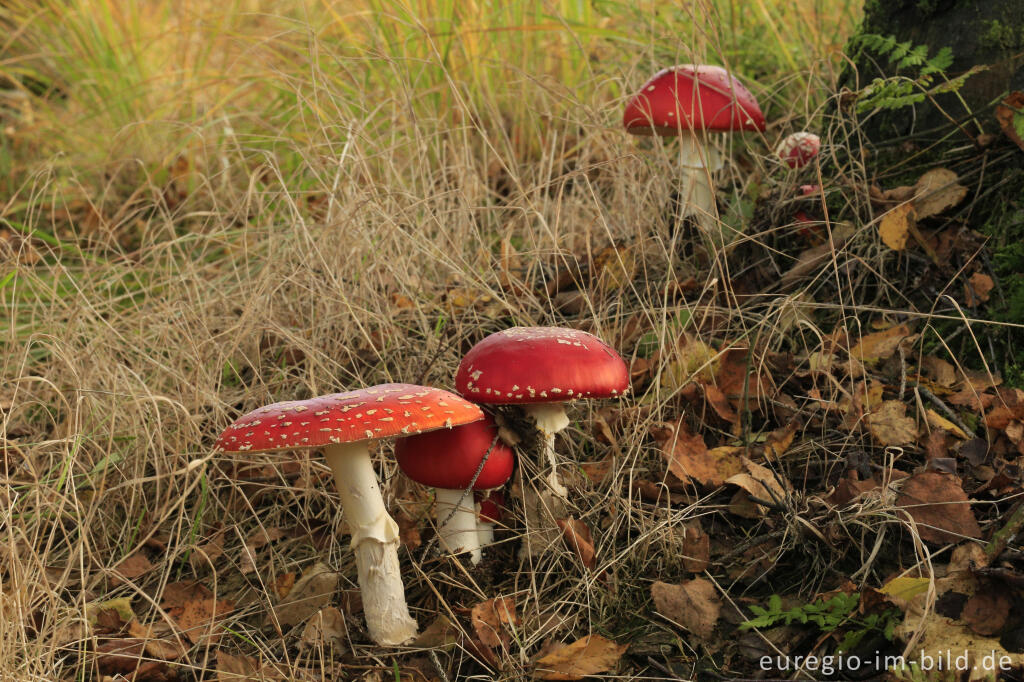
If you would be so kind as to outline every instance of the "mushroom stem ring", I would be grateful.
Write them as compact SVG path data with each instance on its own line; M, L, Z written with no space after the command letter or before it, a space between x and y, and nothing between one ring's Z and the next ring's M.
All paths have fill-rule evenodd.
M558 461L555 450L555 434L570 425L562 402L526 404L522 406L525 412L532 417L544 440L545 457L551 469L547 478L548 484L554 494L563 499L568 499L568 489L561 483L558 473Z

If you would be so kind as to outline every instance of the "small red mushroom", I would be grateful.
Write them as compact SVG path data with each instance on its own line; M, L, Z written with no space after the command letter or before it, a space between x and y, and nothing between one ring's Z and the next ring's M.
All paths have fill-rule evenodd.
M791 134L782 140L776 149L776 153L779 157L789 168L797 169L806 165L820 153L820 137L813 133L801 131Z
M682 64L658 71L629 101L624 111L623 124L627 132L638 135L678 136L680 140L680 157L683 179L684 216L693 215L709 237L723 238L718 219L711 175L724 165L721 156L713 146L705 145L704 133L712 132L764 131L765 119L755 98L746 87L721 66Z
M436 489L435 517L442 546L454 554L470 552L473 565L479 563L482 557L477 530L477 520L472 493L466 490L471 486L473 490L485 491L504 485L512 475L515 458L513 450L498 438L498 429L493 419L485 415L485 419L449 430L427 433L402 440L395 446L396 459L405 476Z
M470 349L460 363L455 379L456 390L467 399L484 404L519 404L534 420L545 441L545 453L552 469L548 479L552 490L562 498L567 497L567 491L558 478L554 442L555 434L570 424L563 405L576 399L620 397L629 389L629 375L625 363L615 350L593 335L579 330L550 327L516 327L489 335Z
M400 645L416 636L417 627L407 608L397 554L399 531L384 504L368 448L370 441L392 437L403 437L453 427L483 419L480 407L441 389L405 384L385 384L368 388L296 401L280 402L254 410L239 418L220 435L216 447L227 453L249 453L316 448L321 448L334 476L351 533L351 545L356 556L364 612L369 632L374 641L382 645Z

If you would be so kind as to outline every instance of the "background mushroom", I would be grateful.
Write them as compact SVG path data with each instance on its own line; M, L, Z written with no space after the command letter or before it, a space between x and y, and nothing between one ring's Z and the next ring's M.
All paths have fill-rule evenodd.
M399 645L415 637L417 627L407 608L397 554L398 528L385 507L367 445L373 440L417 434L474 422L484 417L479 407L447 391L409 384L385 384L368 388L297 401L280 402L254 410L239 418L222 433L217 442L218 448L229 453L250 453L313 448L321 448L335 479L351 534L351 545L355 554L365 616L370 635L377 644Z
M473 490L485 491L504 485L511 477L515 459L513 451L498 436L498 430L492 418L486 415L483 420L448 430L431 432L405 439L396 445L395 453L399 466L409 478L436 489L435 513L439 537L443 547L454 553L470 552L473 565L479 563L482 557L480 546Z
M776 153L779 157L789 168L796 169L803 167L819 154L820 148L820 137L813 133L803 131L792 134L783 139L776 149Z
M707 144L706 134L710 132L761 131L765 130L765 119L755 98L739 81L720 66L683 64L667 68L657 73L627 102L622 122L627 132L638 135L678 136L682 183L681 198L684 217L692 215L706 234L720 245L726 242L719 223L711 175L723 166L722 156L713 145Z
M619 397L629 389L629 376L625 363L616 351L592 334L578 330L552 327L516 327L489 335L471 348L460 363L455 380L457 391L468 399L485 404L512 404L520 406L534 421L543 439L545 456L551 468L548 480L550 488L563 499L568 492L559 480L554 445L555 434L570 424L563 405L576 399Z

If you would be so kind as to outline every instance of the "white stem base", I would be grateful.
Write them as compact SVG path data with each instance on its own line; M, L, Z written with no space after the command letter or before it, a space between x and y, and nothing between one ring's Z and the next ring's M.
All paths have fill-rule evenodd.
M399 538L398 527L386 510L365 440L359 443L332 445L324 448L324 456L334 475L346 519L351 530L351 545L356 556L359 582L367 625L371 637L378 645L401 645L414 638L417 631L416 621L410 616L406 602L397 553Z
M568 491L558 478L558 464L554 446L555 434L568 426L569 422L562 403L552 402L550 403L537 403L523 405L524 410L533 418L545 441L545 455L551 468L548 478L549 487L559 498L568 499Z
M478 542L481 548L488 546L494 543L494 523L478 522L477 528Z
M482 558L477 527L477 516L472 493L467 493L463 499L464 490L454 490L437 488L436 492L435 515L438 526L439 539L442 548L454 554L469 552L472 565L479 564Z

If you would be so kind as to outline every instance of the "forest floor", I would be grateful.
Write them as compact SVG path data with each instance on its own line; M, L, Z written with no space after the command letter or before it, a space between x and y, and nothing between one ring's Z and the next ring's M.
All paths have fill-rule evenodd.
M1024 669L1021 551L1024 397L1014 359L1024 327L1001 316L1006 300L978 214L994 169L1023 152L994 118L947 163L921 163L911 141L898 141L901 162L878 170L857 126L870 92L833 92L859 12L857 3L709 1L690 11L665 3L387 2L9 0L0 11L0 158L0 617L0 679L308 680L733 679L986 679ZM516 325L554 325L591 331L617 349L629 365L633 391L621 400L577 402L557 443L571 503L530 522L532 553L524 558L524 502L539 494L545 464L524 451L507 494L509 512L481 566L433 552L432 492L399 474L387 444L375 452L386 501L402 529L401 563L410 606L423 634L409 647L375 647L365 629L344 516L323 458L310 453L217 455L214 439L236 417L262 405L396 381L450 388L462 353L487 334ZM758 97L768 130L715 140L728 160L716 183L729 249L709 250L694 224L678 216L678 148L671 139L632 137L621 129L623 103L658 67L693 62L724 64ZM791 170L773 153L781 138L801 129L819 133L823 151L809 166Z

